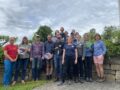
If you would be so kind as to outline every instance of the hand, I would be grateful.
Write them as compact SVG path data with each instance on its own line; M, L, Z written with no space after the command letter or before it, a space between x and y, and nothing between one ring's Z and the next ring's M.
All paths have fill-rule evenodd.
M82 57L82 61L86 60L84 59L86 58Z
M44 60L44 56L42 56L42 60Z
M77 59L75 59L75 64L77 64Z
M34 58L30 58L30 61L34 60L32 59Z

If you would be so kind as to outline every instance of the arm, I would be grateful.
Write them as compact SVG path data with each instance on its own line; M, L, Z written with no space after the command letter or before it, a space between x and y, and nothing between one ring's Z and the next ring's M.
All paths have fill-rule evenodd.
M7 50L5 50L4 53L5 57L6 57L11 61L15 61L7 54Z
M104 56L107 50L105 45L103 41L102 44L102 45L103 52Z
M64 64L65 60L64 61L65 57L65 49L63 49L63 53L62 60L62 64Z
M34 60L33 59L33 45L31 45L30 52L30 61Z
M77 64L78 60L78 52L76 48L75 50L75 64Z

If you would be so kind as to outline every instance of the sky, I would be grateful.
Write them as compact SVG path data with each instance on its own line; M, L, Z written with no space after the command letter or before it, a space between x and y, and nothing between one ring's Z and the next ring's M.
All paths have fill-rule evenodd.
M80 33L81 34L82 34L89 31L92 28L96 28L96 30L98 33L102 33L105 26L113 25L118 26L119 22L118 17L118 0L0 0L0 35L3 35L16 36L20 38L24 36L26 36L30 38L32 38L33 34L37 31L39 26L44 25L46 25L50 26L53 30L60 30L58 29L62 26L66 29L64 30L70 31L73 29L74 29Z

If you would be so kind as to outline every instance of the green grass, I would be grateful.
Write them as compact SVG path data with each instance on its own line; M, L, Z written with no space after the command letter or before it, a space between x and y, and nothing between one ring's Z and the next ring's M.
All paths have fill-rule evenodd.
M38 82L33 81L29 82L25 82L27 83L24 85L20 83L19 83L14 86L9 86L7 89L1 85L0 86L0 90L31 90L36 87L39 87L45 84L46 83L48 82L44 80L40 80L42 81L36 81Z

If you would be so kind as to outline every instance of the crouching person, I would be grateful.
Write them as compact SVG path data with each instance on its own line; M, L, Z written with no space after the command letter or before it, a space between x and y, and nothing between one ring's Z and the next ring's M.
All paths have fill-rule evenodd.
M30 59L32 63L32 78L35 82L36 81L40 79L41 70L42 66L42 58L44 54L44 45L40 40L40 39L39 35L36 35L35 40L35 41L31 46L31 51L30 49L31 54L30 58L31 57Z
M14 46L15 38L13 37L11 37L9 41L9 44L4 47L4 53L5 57L4 64L4 73L3 82L4 86L6 86L10 85L12 76L12 72L15 65L15 63L18 57L18 48L15 44Z

